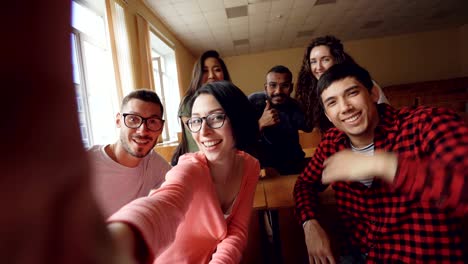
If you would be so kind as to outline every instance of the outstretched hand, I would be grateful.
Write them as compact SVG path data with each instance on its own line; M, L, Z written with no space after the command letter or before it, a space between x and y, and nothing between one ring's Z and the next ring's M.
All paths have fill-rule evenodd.
M278 124L280 121L279 116L277 110L272 108L269 100L266 100L266 105L264 109L263 113L259 121L259 126L261 131L264 127L272 126Z
M373 156L368 156L353 152L350 150L343 150L329 157L324 163L324 169L322 175L322 183L327 184L338 181L359 181L376 177L386 180L388 182L392 182L397 168L397 163L398 163L396 155L392 153L380 151L376 151Z
M118 256L116 256L119 261L116 263L123 264L134 264L143 263L147 262L148 256L145 248L141 244L140 238L128 224L120 222L116 222L106 225L110 233L116 249L116 252L118 252Z

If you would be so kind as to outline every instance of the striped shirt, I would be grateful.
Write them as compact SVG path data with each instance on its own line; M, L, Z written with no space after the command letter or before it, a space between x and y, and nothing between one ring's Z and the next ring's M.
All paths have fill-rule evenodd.
M366 146L361 148L355 147L352 143L350 144L351 146L352 151L366 156L373 156L374 154L374 144L372 141L372 143ZM372 184L373 180L373 178L368 178L370 179L361 180L360 182L369 188Z

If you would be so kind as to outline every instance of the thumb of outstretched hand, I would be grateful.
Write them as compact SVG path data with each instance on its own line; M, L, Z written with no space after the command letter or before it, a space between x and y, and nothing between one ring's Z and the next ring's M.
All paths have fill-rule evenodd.
M266 103L265 110L270 110L271 108L270 101L268 100L266 100Z

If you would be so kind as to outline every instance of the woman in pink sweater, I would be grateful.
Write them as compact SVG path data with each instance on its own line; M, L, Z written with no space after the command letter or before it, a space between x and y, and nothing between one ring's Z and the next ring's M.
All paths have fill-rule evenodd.
M191 117L186 124L199 148L199 152L186 154L179 159L179 164L167 173L165 183L148 197L138 199L124 207L109 218L109 228L122 251L126 251L140 263L239 263L247 241L247 230L259 173L259 164L257 160L245 152L255 144L258 128L258 124L249 101L240 89L226 81L208 83L198 90L191 101L192 109Z

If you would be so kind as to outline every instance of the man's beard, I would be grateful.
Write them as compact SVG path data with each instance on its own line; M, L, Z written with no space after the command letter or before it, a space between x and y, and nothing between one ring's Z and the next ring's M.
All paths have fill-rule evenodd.
M132 156L138 158L143 158L147 156L154 147L156 145L156 141L153 142L152 147L149 148L147 152L143 154L133 151L128 140L122 136L120 141L121 141L122 146L125 151ZM152 141L152 138L147 136L135 136L131 138L133 139L134 138L139 139L148 140ZM138 149L140 148L139 146Z
M282 104L287 100L288 96L287 96L284 94L279 94L275 95L271 96L271 97L267 95L267 99L273 107L274 106L278 106L279 104L273 103L273 99L277 98L281 98L282 99L280 104Z

